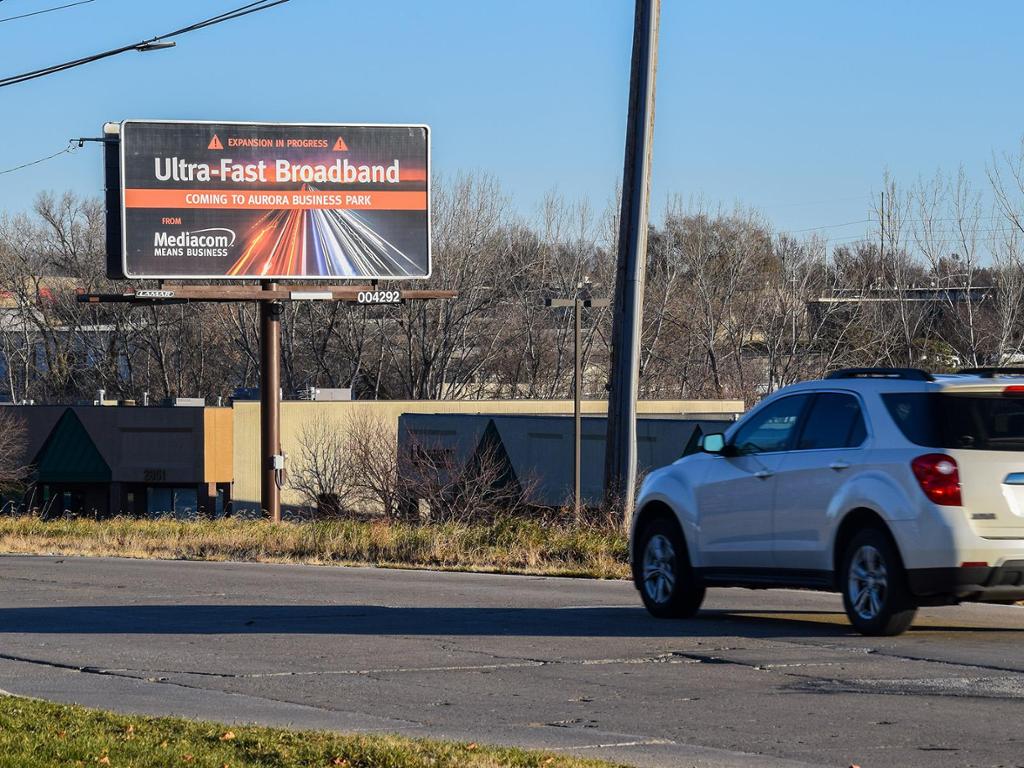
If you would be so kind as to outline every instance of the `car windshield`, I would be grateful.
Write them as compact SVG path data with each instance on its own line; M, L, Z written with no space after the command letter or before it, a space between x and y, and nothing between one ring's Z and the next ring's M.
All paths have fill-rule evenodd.
M1005 396L1001 393L985 394L918 393L886 393L882 398L891 416L906 438L918 445L949 449L1024 451L1024 398Z

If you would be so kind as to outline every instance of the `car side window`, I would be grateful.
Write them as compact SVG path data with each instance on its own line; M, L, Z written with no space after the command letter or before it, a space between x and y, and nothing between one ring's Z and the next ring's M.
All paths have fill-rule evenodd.
M733 445L739 455L777 452L790 449L795 428L807 399L807 395L794 395L782 398L768 405L739 427L732 440Z
M848 394L825 392L815 396L797 442L797 450L813 450L830 449L859 446L866 437L866 428L860 405L856 397Z

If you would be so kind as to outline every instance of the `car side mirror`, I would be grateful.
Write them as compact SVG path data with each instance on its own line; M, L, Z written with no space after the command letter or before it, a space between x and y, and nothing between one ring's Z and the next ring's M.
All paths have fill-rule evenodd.
M712 454L723 455L725 452L726 443L724 434L720 433L713 433L702 436L701 440L701 447L704 452Z

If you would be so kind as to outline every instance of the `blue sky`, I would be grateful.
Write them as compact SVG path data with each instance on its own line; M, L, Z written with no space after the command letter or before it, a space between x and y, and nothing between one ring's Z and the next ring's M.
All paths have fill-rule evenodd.
M604 208L621 173L633 0L294 0L284 6L180 38L177 49L123 56L0 90L0 170L59 151L69 137L98 135L103 121L124 118L224 119L308 122L427 122L433 129L435 171L487 171L499 179L519 210L529 215L552 188ZM864 219L886 168L903 183L963 164L980 184L993 152L1014 151L1024 130L1024 105L1018 78L1024 63L1019 31L1024 23L1024 4L1003 0L974 3L945 1L663 0L654 167L655 215L671 194L729 206L737 202L760 209L779 229L798 230ZM0 24L0 77L149 37L241 4L241 0L97 0L79 7ZM101 192L101 161L97 144L0 179L0 210L22 210L40 189ZM63 0L0 0L0 18L62 4ZM822 229L834 242L860 235L866 224Z

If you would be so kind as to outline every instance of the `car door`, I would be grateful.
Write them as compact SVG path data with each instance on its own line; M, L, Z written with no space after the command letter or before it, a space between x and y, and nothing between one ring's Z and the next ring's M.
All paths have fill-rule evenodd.
M696 490L701 566L726 569L745 568L769 568L773 566L772 529L772 506L775 494L777 476L795 434L795 429L808 399L808 395L796 394L773 400L751 414L730 434L726 453L713 458L703 481Z
M862 406L857 396L850 392L833 391L816 393L798 430L793 448L777 476L776 499L773 514L773 536L777 565L782 568L805 571L828 571L832 565L828 552L828 512L830 504L842 485L863 461L864 447L868 433Z

